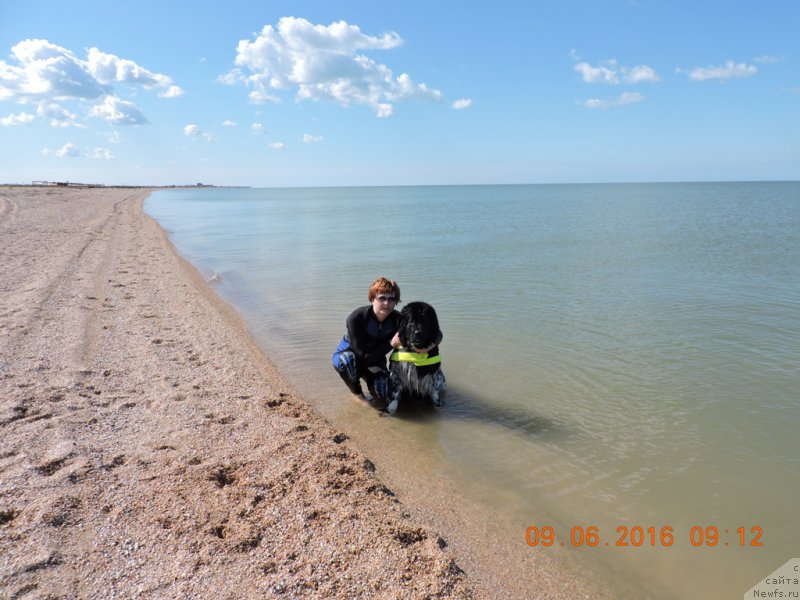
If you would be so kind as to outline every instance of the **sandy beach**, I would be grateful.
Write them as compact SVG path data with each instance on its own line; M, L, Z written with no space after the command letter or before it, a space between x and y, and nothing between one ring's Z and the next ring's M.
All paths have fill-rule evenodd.
M295 393L248 335L238 315L214 295L193 268L175 254L162 229L141 211L146 189L0 188L0 499L0 597L63 598L246 598L279 596L297 598L479 598L444 537L413 518L402 502L382 481L375 465Z

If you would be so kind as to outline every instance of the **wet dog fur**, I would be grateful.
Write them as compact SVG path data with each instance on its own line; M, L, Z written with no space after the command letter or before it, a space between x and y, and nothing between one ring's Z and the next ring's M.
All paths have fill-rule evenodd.
M441 396L445 389L445 378L440 363L429 365L419 366L411 362L407 362L390 360L389 372L390 384L390 397L385 410L392 415L396 411L403 399L415 397L423 399L438 407L442 405ZM414 352L418 349L424 349L436 343L440 329L437 315L433 307L426 302L416 301L406 304L401 311L398 333L402 347L407 351ZM429 356L438 355L438 346L429 352Z

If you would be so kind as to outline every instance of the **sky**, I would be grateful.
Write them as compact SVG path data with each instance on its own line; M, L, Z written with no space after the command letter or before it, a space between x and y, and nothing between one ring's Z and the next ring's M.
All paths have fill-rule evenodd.
M699 0L425 1L243 0L178 2L143 0L125 3L78 0L0 0L0 183L63 181L116 185L234 185L268 187L684 181L800 180L800 3L793 0Z

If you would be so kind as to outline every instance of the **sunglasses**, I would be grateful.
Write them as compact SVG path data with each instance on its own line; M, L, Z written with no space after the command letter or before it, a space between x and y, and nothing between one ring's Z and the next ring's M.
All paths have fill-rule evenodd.
M397 301L396 297L392 296L379 295L375 297L377 301L382 302L396 303Z

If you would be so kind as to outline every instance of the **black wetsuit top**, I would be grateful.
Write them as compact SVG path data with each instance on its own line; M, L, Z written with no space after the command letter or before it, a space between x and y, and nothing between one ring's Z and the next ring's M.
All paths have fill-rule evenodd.
M356 309L347 317L347 333L345 339L349 341L350 347L356 356L364 360L364 367L377 366L386 367L386 355L392 349L390 341L398 329L400 313L395 309L383 322L378 321L371 304Z

